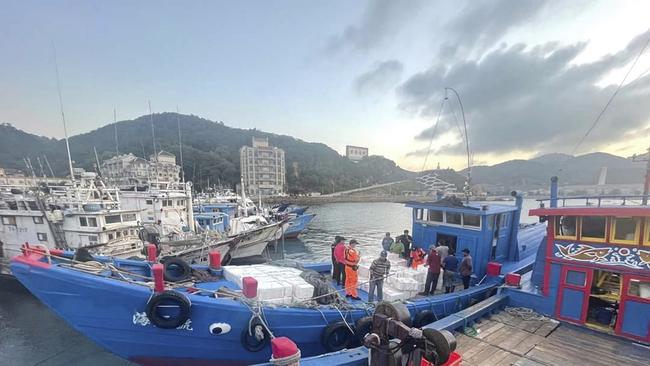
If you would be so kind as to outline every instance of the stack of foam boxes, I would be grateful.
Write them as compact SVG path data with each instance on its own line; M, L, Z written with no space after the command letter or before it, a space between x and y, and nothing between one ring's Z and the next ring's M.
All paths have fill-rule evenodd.
M232 282L241 288L243 277L252 277L256 279L258 283L257 294L257 299L273 305L289 305L295 302L299 302L310 299L313 295L314 287L299 276L302 271L295 268L264 265L251 265L249 266L225 266L223 272L224 276L228 281Z

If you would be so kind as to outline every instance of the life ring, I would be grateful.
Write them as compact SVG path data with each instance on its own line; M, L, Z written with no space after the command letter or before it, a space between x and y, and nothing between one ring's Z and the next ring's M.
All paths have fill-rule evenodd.
M166 257L161 260L161 262L164 266L164 277L165 281L172 282L177 282L185 280L191 277L192 268L189 264L182 259L178 257Z
M366 316L359 319L355 322L355 328L354 326L356 342L359 345L363 345L364 337L368 334L372 332L373 322L372 317Z
M250 324L250 326L245 327L244 331L242 332L241 341L243 347L247 350L251 352L256 352L260 351L268 345L270 341L270 335L259 318L254 318Z
M436 319L435 315L432 311L428 310L421 310L415 317L414 322L413 322L415 327L420 328L435 321Z
M322 344L328 352L332 352L339 351L348 347L353 339L354 335L351 331L349 326L343 321L339 321L329 324L324 330L322 336Z
M191 304L189 300L184 295L172 290L167 290L156 294L148 301L146 308L146 314L151 323L157 327L165 329L174 329L184 324L189 319ZM178 314L170 315L164 313L160 314L158 307L160 306L166 306L164 307L175 306L179 307Z

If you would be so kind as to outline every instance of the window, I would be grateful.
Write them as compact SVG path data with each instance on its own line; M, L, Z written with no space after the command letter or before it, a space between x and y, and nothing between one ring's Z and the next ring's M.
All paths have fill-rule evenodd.
M447 212L446 215L446 222L449 224L461 225L462 223L462 215L459 213Z
M182 200L178 200L177 202L177 206L183 206L184 204Z
M120 215L111 215L105 217L106 224L120 223L121 222L121 218Z
M508 225L509 221L509 217L510 217L508 213L502 213L504 214L500 214L500 228L506 228Z
M2 219L2 223L5 225L16 225L16 218L13 216L3 216Z
M149 205L153 205L153 200L146 200L146 204Z
M37 239L40 241L47 241L47 234L45 233L37 233Z
M122 236L122 233L119 231L116 232L116 237L119 238Z
M495 221L495 215L490 215L492 216L488 216L487 219L488 230L491 231L493 230Z
M97 219L94 217L87 217L87 220L88 226L93 227L97 227Z
M30 209L31 210L37 211L40 209L35 201L29 201L27 202Z
M136 214L132 213L128 214L123 214L122 216L122 220L123 222L127 222L136 221Z
M566 283L572 285L582 287L586 285L586 273L581 271L579 271L567 270L566 275Z
M423 220L423 215L424 209L418 208L416 209L415 210L415 219L418 220Z
M89 236L88 239L89 239L89 243L92 244L97 244L98 240L98 237L96 236Z
M108 239L109 241L114 239L114 235L111 233L108 234Z
M555 236L559 238L576 239L576 231L577 217L571 216L557 216L555 223Z
M86 217L79 217L80 226L84 227L88 226L87 220Z
M627 217L613 217L612 220L612 243L629 244L637 244L639 239L640 229L639 221L637 218Z
M441 222L443 222L443 212L438 210L433 210L429 209L428 212L428 221Z
M463 223L465 226L480 227L481 225L481 218L479 215L467 214L463 214Z
M606 217L590 216L586 216L581 218L581 238L584 239L605 242L606 221Z
M34 216L33 218L33 222L36 224L43 224L44 220L43 222L43 217L39 216Z
M628 291L628 295L645 299L650 299L650 282L636 279L630 279Z

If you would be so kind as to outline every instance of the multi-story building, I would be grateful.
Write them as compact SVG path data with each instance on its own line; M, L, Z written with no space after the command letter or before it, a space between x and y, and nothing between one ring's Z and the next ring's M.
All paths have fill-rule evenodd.
M346 157L351 160L354 161L359 161L368 156L368 148L348 145L346 147Z
M265 196L280 195L284 193L286 181L285 178L285 158L284 151L276 147L270 147L267 138L259 138L253 137L252 142L252 146L243 146L240 150L240 161L242 180L248 195L255 196L260 195Z
M102 167L102 175L113 183L121 187L129 186L144 185L150 182L158 182L179 183L181 167L176 164L176 156L165 151L160 151L156 155L152 154L147 161L130 153L116 156L103 162Z

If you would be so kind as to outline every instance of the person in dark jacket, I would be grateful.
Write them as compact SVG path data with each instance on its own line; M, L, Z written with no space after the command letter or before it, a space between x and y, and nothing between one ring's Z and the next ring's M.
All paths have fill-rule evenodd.
M455 252L450 248L448 256L443 260L442 265L444 269L443 278L443 285L445 288L445 293L449 293L454 292L457 273L458 267L458 260L455 255Z
M409 231L408 230L404 230L403 234L397 237L395 241L399 241L403 244L404 248L404 252L403 257L408 260L406 261L408 262L407 266L410 266L410 250L411 244L413 240L412 236L409 235Z
M383 251L387 251L386 252L390 251L391 246L394 242L394 239L391 237L389 232L387 232L385 236L382 240L382 245Z
M337 278L337 261L335 257L334 252L336 245L341 241L342 237L336 234L334 242L331 245L331 252L332 272L332 278L336 280Z
M463 254L463 258L460 264L459 271L462 278L463 285L464 289L468 289L473 271L473 265L472 258L470 255L470 250L466 248L462 250Z
M377 300L382 302L383 298L383 286L384 280L388 275L390 271L390 262L387 258L387 251L382 251L379 258L375 259L372 263L370 267L370 278L368 296L368 302L373 302L374 300L375 288L377 293Z
M425 296L434 294L437 287L439 277L441 269L441 263L440 258L434 246L431 246L426 262L428 268L424 291L419 294Z

